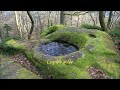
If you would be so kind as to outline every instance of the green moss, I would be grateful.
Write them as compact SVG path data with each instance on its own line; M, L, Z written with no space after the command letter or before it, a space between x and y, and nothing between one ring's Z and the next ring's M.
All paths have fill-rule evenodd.
M13 39L14 40L20 40L22 38L18 35L13 35L15 36L7 36L2 39L2 43L3 42Z
M26 50L24 53L29 60L32 60L33 58L33 52L29 50Z
M114 63L111 61L109 61L105 59L106 60L102 59L104 60L98 60L98 62L101 66L101 67L110 77L115 78L120 78L119 75L120 77L120 70L119 72L120 68L119 64L115 63Z
M52 41L66 42L74 45L78 48L80 49L83 48L87 40L87 35L86 34L82 34L74 32L56 32L54 33L49 35L46 37Z
M45 31L44 29L44 33L43 31L42 36L45 36L52 33L58 31L56 30L61 30L66 27L63 25L55 25L53 26L48 27Z
M51 65L53 64L47 64L46 61L43 61L42 58L35 58L34 56L34 52L30 50L25 50L25 53L28 59L32 61L37 68L39 68L40 74L44 76L46 78L50 75L52 75L53 79L89 79L90 77L88 72L88 68L92 66L95 67L100 68L111 77L114 78L120 78L120 67L119 65L120 63L118 63L120 59L118 57L117 59L118 54L113 48L114 46L110 38L106 38L109 36L107 33L100 31L95 32L97 33L92 32L85 30L85 33L84 30L77 29L79 30L74 30L72 27L72 29L68 31L64 30L60 31L57 31L48 35L46 38L54 41L55 40L59 40L66 41L69 43L75 44L77 46L84 52L85 56L86 57L78 58L77 61L71 64L57 64ZM39 78L35 76L31 76L32 74L27 71L23 69L19 69L17 74L17 78L30 78L28 79L35 78ZM12 40L5 43L4 44L8 46L20 49L22 48L20 44L19 44L15 41ZM92 54L87 52L85 48L88 44L91 44L95 46L95 49L93 53ZM95 38L89 36L90 33L96 36ZM81 43L84 43L83 47L80 46L82 46ZM118 62L114 62L117 60L118 60ZM5 75L6 75L6 73L2 73ZM5 46L4 49L5 51ZM1 49L3 50L2 47ZM15 49L10 49L13 50ZM19 74L22 73L21 75ZM84 41L85 39L85 43ZM29 76L31 77L28 77Z
M20 44L20 43L12 39L10 40L5 42L5 44L11 47L17 48L20 49L25 49L25 45L24 44Z
M81 27L83 28L90 29L94 29L101 30L101 27L93 25L87 24L82 24Z
M18 54L16 53L23 52L26 48L27 47L23 44L22 44L15 40L12 39L5 42L2 42L0 45L0 51L2 54L13 55Z
M20 69L18 69L16 73L16 78L19 79L40 79L40 77L39 77L33 73L24 68Z
M120 47L120 27L115 27L117 28L113 28L110 32L110 36L111 35L113 40L114 40L116 47L117 45L119 49L120 49L119 45Z
M1 63L0 72L0 78L7 79L40 79L40 77L28 70L18 63L14 62L13 60L9 59L10 57L8 59L8 56L1 56L1 58L2 58L0 62L1 62L0 65Z
M28 55L32 60L34 64L38 67L41 73L44 77L49 77L47 76L52 75L54 79L88 79L90 78L88 70L88 68L92 66L95 67L102 69L105 73L107 73L109 77L116 78L120 78L120 67L118 60L117 62L115 61L120 59L117 57L119 56L118 51L117 53L114 47L113 49L114 45L114 44L107 33L101 31L97 31L93 30L92 31L88 30L84 29L86 30L75 28L70 28L70 31L67 27L67 29L61 31L57 31L46 36L46 38L51 40L53 41L57 40L66 41L75 45L81 49L85 55L84 57L80 58L78 58L76 62L74 62L71 64L59 64L59 63L52 65L54 64L47 64L47 62L41 58L38 61L38 58L32 56L35 54L31 54L31 56L30 57L28 53ZM95 47L95 49L93 53L88 53L85 48L88 44L94 45ZM95 38L89 36L89 34L91 34L95 36ZM83 45L80 43L84 43ZM64 57L60 57L58 58L62 58Z

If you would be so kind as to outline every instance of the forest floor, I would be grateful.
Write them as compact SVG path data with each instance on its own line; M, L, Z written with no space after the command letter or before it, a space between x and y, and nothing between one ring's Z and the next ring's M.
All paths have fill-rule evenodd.
M2 55L0 61L0 79L41 79L41 77L37 75L28 69L22 66L24 66L24 65L16 62L17 58L16 60L11 58L12 57L8 57L7 55L7 57ZM22 58L21 56L22 60L25 60ZM22 63L22 61L20 62Z

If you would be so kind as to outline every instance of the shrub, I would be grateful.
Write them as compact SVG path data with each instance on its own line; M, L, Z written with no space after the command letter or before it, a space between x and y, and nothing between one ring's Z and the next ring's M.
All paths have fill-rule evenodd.
M112 37L115 42L116 45L120 45L120 28L114 28L114 29L110 31L110 33Z
M8 25L9 24L4 24L3 28L4 32L5 30L6 36L9 36L9 31L13 30L11 29L13 28Z
M12 26L11 28L8 24L4 24L3 29L7 31L11 31L12 30Z
M16 40L20 40L22 38L18 35L14 36L7 36L2 39L3 42L13 39Z
M115 29L111 30L110 34L114 37L120 37L120 28L113 28Z
M82 28L91 29L96 29L101 30L101 27L88 24L82 24L81 26Z

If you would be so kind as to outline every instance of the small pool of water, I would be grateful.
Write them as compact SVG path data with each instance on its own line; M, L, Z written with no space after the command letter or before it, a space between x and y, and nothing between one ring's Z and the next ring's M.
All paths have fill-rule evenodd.
M39 48L43 53L51 56L60 56L72 53L73 52L75 52L79 50L74 46L70 44L66 43L56 42L51 42L49 43L40 45Z

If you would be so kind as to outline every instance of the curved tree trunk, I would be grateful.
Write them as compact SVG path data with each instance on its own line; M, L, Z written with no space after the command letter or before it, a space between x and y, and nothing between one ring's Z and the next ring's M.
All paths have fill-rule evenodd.
M30 11L27 11L27 13L31 21L31 28L29 33L28 34L28 39L30 39L34 28L34 21L31 14L30 15Z
M93 23L95 27L96 23L93 16L92 15L91 11L89 14L93 22Z

